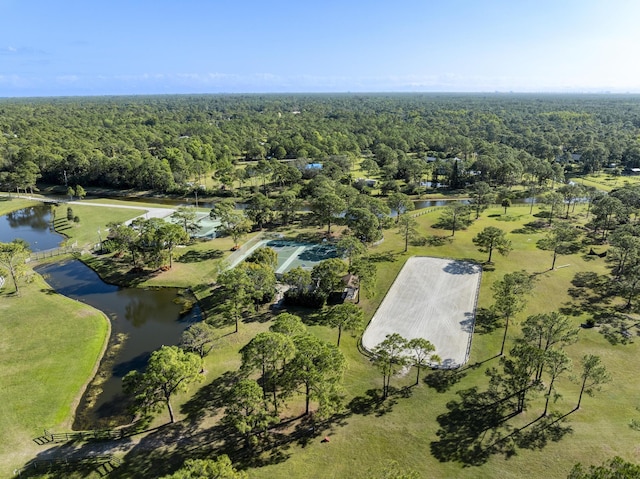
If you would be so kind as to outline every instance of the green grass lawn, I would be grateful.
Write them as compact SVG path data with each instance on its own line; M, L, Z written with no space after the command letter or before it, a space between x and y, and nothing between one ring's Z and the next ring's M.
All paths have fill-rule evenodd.
M108 233L107 224L114 222L123 222L138 216L144 214L145 209L124 209L100 207L96 206L72 205L67 205L63 204L54 208L55 212L55 223L56 231L68 237L69 239L68 243L78 242L78 246L81 247L88 245L98 244L101 238L106 239ZM79 217L80 221L77 223L67 220L67 207L71 207L74 215ZM101 203L114 203L110 200L102 200Z
M574 179L575 182L587 186L592 186L604 191L610 191L616 188L620 188L629 185L634 186L640 183L640 176L618 176L605 173L599 173L595 174L590 174Z
M393 396L381 405L371 400L370 394L379 394L382 378L357 348L357 339L345 334L340 347L347 357L349 367L345 377L345 403L355 401L347 414L331 423L308 442L293 441L251 460L255 467L249 469L250 478L324 478L363 477L370 468L379 468L390 459L397 460L403 467L417 470L421 477L445 478L452 477L470 478L565 477L574 463L598 464L615 454L638 463L640 434L629 427L630 419L640 418L640 389L633 365L638 354L638 344L611 345L597 328L580 330L579 341L567 349L578 371L580 358L587 352L600 355L614 379L593 397L585 397L580 410L573 412L580 387L566 378L560 379L557 390L562 394L550 409L567 415L563 430L558 429L555 434L523 435L514 455L493 454L479 465L453 458L456 443L438 452L440 427L450 416L448 406L460 400L460 393L472 390L485 391L488 384L485 369L499 366L496 356L500 348L503 330L498 328L489 333L479 328L474 335L469 365L457 373L430 372L428 382ZM507 350L519 332L519 324L527 315L566 308L577 327L592 312L569 295L575 274L582 272L608 273L604 259L587 257L583 253L558 257L556 270L550 271L552 253L536 249L536 241L543 236L544 230L513 233L536 218L530 215L528 207L511 207L505 215L502 208L489 209L465 231L458 231L452 241L440 246L411 246L405 254L403 240L394 228L385 232L385 240L370 251L378 263L378 279L375 296L360 301L367 318L371 318L407 258L412 254L467 259L484 262L488 254L477 251L471 240L484 226L496 226L508 232L514 249L506 258L494 253L494 265L483 273L479 298L479 307L489 307L493 302L491 285L506 273L524 269L538 278L526 311L517 316L509 332ZM206 378L201 386L192 386L190 392L176 398L175 410L182 410L184 420L196 402L209 403L220 387L219 383L224 373L235 371L240 363L239 349L257 333L268 328L269 323L253 319L241 324L239 334L230 334L232 326L223 326L219 332L221 339L206 361ZM228 245L220 239L196 244L181 251L178 255L191 255L194 261L177 262L172 270L149 279L148 284L170 284L182 286L208 283L220 259L212 251L228 252ZM112 473L112 477L154 477L166 473L168 465L178 465L185 457L186 449L170 447L139 448L123 456L126 464ZM196 432L202 438L189 454L212 456L219 450L231 453L214 431L221 409L210 409L208 415L183 421L173 429L151 432L145 440L152 445L174 430L185 436ZM507 421L504 426L505 435L521 427L526 434L535 426L524 427L539 416L544 407L544 396L538 394L524 413ZM435 211L417 217L421 235L447 235L451 232L432 228L440 213ZM320 325L311 325L310 331L330 341L336 341L336 331ZM410 371L406 377L393 378L392 386L399 388L413 384L415 371ZM300 411L301 403L293 403L285 415L295 417ZM583 210L579 208L572 214L576 220L585 221ZM167 419L164 412L153 422L161 426ZM245 464L248 458L232 454L236 463ZM492 440L488 431L483 444L490 444ZM326 435L331 439L326 444L319 441ZM593 246L599 252L604 246Z
M43 434L43 429L58 430L69 430L72 413L83 385L89 380L107 338L109 325L107 319L97 310L52 292L38 275L33 275L33 282L21 287L21 297L0 293L0 397L1 410L0 419L0 477L9 477L14 468L19 468L43 449L33 444L32 439Z

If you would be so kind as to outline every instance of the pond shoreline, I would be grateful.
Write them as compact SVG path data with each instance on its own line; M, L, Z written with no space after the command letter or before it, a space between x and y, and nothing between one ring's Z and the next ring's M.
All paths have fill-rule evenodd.
M103 280L97 270L81 259L68 257L63 261L58 261L38 266L35 272L41 276L51 289L64 296L87 305L100 312L109 322L108 334L103 344L101 353L93 366L92 374L73 402L72 430L107 429L129 424L132 419L127 410L127 399L121 389L121 380L128 371L143 369L149 355L161 345L178 344L181 333L193 323L202 320L201 307L184 289L157 286L149 287L122 286ZM184 303L191 307L186 311Z

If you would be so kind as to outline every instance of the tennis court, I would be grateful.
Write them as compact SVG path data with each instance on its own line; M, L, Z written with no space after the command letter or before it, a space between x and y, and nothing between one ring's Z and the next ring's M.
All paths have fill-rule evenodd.
M190 235L194 238L207 238L212 239L217 236L217 229L221 226L221 222L218 220L211 219L208 213L197 212L194 221L198 228L195 232ZM181 221L171 216L168 216L164 219L173 223L182 225Z
M196 218L196 222L198 226L198 231L192 236L195 238L215 238L217 234L217 229L221 226L221 222L218 220L211 219L208 213L198 213Z
M264 247L270 247L277 253L278 259L278 263L275 270L276 274L280 275L294 268L299 267L309 270L321 261L339 256L335 245L320 243L309 243L280 239L262 239L253 243L239 254L230 259L230 267L234 267L253 253L257 248Z
M468 359L475 322L475 313L481 275L481 267L475 263L430 257L411 257L406 262L363 334L362 341L364 348L371 351L389 334L397 333L407 339L420 337L429 340L436 348L436 352L442 360L441 368L457 368L466 363Z

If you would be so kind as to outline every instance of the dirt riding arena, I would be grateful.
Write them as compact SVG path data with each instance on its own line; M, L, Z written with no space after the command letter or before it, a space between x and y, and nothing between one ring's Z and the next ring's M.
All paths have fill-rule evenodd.
M407 339L421 337L430 341L436 348L436 352L442 360L441 368L455 368L464 364L468 359L475 322L475 311L481 275L481 266L470 262L428 257L410 257L404 266L363 334L362 343L365 349L371 350L385 338L387 334L397 333Z

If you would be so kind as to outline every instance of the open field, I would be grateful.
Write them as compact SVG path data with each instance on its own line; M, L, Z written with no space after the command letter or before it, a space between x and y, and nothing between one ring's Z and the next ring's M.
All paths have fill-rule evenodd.
M430 341L436 348L436 352L442 360L441 367L449 369L460 367L466 363L475 321L475 306L481 273L481 267L472 263L425 257L411 257L406 262L363 334L362 343L365 349L372 350L389 334L397 333L406 339L424 338Z
M638 418L640 390L634 365L639 352L637 340L625 345L609 343L599 328L581 329L578 342L566 349L574 362L574 373L579 372L579 359L586 353L599 354L614 380L593 398L585 397L581 409L573 412L580 387L567 377L559 379L558 390L562 395L550 408L567 416L561 428L548 435L541 429L536 437L526 433L536 431L535 426L526 426L538 417L544 405L543 394L536 395L525 413L506 421L499 431L505 435L521 429L514 454L472 455L472 431L465 429L463 399L487 389L486 369L499 366L498 353L502 336L501 325L477 323L468 366L459 371L431 371L417 387L412 387L415 374L392 378L393 395L383 404L377 398L383 377L357 349L357 340L345 334L340 347L349 362L345 380L345 413L319 428L317 437L288 441L278 448L248 458L217 436L215 425L221 411L213 399L224 384L224 373L234 371L240 364L239 350L255 334L268 328L270 323L250 318L240 326L240 333L227 335L233 326L223 326L219 331L221 338L206 362L206 376L199 393L180 394L174 408L180 412L181 423L154 431L120 446L117 453L126 462L109 477L155 477L172 471L188 455L211 456L221 451L229 453L237 465L248 470L250 478L296 477L320 478L367 477L365 472L392 459L428 478L471 478L566 477L573 463L597 464L616 454L630 461L640 461L640 434L628 426L630 420ZM372 317L407 259L415 254L483 262L487 255L478 251L470 240L485 226L496 226L507 231L514 248L508 257L494 256L495 270L483 272L478 306L486 308L492 304L491 284L508 272L525 269L538 279L526 311L517 316L507 338L507 350L519 333L519 324L527 315L564 309L577 327L594 311L570 293L576 273L606 274L606 260L577 254L559 257L557 270L550 271L551 254L534 246L545 230L522 228L534 219L527 208L511 208L505 216L503 208L492 208L483 213L480 219L441 246L411 246L406 254L402 238L393 230L385 231L385 241L370 251L379 268L375 295L360 302L368 318ZM180 252L195 261L176 264L187 269L169 271L149 279L145 283L186 284L209 281L210 251L228 251L231 241L216 240L198 243ZM3 471L20 466L35 450L29 438L38 433L24 420L13 427L14 448L21 455L3 459ZM437 210L417 217L421 235L449 235L447 231L432 228L439 215ZM336 333L308 315L309 330L325 340L335 341ZM15 332L14 342L24 342L27 334L35 336L33 330ZM25 360L25 375L35 375L38 369ZM293 419L301 412L295 405L284 413ZM155 419L153 427L167 422L164 412ZM481 443L488 447L493 439L489 430ZM208 407L202 416L193 412L202 405ZM31 298L47 297L36 289ZM47 307L47 315L57 315L55 308ZM575 219L584 220L581 210L576 210ZM324 435L330 435L330 443L319 442ZM185 447L174 447L177 436ZM26 308L15 315L28 314ZM599 252L605 247L593 246Z
M21 287L21 297L15 297L0 293L0 397L1 408L0 419L0 477L10 477L13 469L22 465L40 450L31 439L42 434L44 429L55 430L69 430L73 409L79 398L81 389L90 378L108 336L109 324L103 314L88 306L52 292L39 276L35 276L34 281Z
M599 173L595 174L590 174L579 178L575 178L574 181L579 184L586 186L592 186L604 191L610 191L616 188L620 188L629 185L635 185L640 184L640 176L630 175L620 175L618 176L605 173Z

